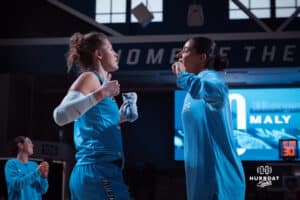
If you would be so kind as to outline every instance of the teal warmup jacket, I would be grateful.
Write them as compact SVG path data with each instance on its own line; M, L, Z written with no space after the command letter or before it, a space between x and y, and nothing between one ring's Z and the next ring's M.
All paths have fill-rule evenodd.
M16 159L11 159L6 162L5 167L5 177L7 185L8 195L8 200L42 200L42 194L46 193L48 189L48 180L40 176L40 172L38 170L38 166L36 162L30 161L26 163L22 163L22 162Z
M245 179L242 164L237 154L235 145L233 139L233 132L231 120L231 114L229 106L228 93L228 88L217 72L211 70L201 71L198 75L185 72L181 72L177 79L177 85L187 92L182 110L182 118L184 134L184 152L187 192L188 200L244 200L245 188Z

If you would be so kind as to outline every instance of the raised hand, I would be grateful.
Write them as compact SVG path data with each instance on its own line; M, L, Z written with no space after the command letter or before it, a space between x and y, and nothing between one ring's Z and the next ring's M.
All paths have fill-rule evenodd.
M116 80L112 80L114 81L108 81L104 82L104 83L100 89L101 90L102 90L103 95L106 96L117 96L119 94L120 90L120 85L118 81Z
M48 162L44 161L40 163L38 167L38 169L40 173L43 178L47 178L49 173L49 166Z
M185 68L182 62L177 61L177 62L174 63L171 68L172 68L172 71L177 77L180 72L185 70Z

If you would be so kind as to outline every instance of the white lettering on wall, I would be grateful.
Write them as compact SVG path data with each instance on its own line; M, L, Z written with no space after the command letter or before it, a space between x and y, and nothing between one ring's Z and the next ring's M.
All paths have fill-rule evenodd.
M177 53L182 49L180 48L172 48L171 53L170 60L170 64L172 64L177 61L176 54L177 56Z
M276 50L276 46L272 46L270 49L268 46L264 46L263 49L262 58L262 62L266 62L266 61L269 56L269 61L272 62L274 61L275 54Z
M120 49L118 50L117 51L118 56L118 60L119 62L122 55L122 50Z
M219 50L220 55L223 56L228 56L228 53L231 49L231 47L227 46L223 46L225 47L220 47Z
M128 53L127 62L125 62L129 65L134 65L138 63L141 50L139 49L130 49Z
M268 63L287 62L295 62L296 60L297 45L287 45L282 46L270 45L260 46L256 46L250 45L238 47L232 46L220 46L219 51L221 56L228 56L238 61L242 61L242 63L254 63L256 64L270 62ZM146 48L118 49L119 60L122 56L122 62L126 62L127 65L138 65L142 66L149 65L153 65L172 64L177 61L176 55L182 48L176 48L166 49L162 47L158 49L150 48Z
M161 50L160 48L155 56L155 53L154 49L149 49L148 52L146 62L146 64L161 64L162 62L163 57L164 53L164 49L161 48Z
M251 58L252 50L253 50L257 47L253 46L246 46L245 45L244 50L246 50L245 62L248 63L249 62Z
M293 58L294 54L294 51L291 51L296 48L296 45L286 45L284 49L283 57L283 61L288 62L293 62L294 60L294 56Z

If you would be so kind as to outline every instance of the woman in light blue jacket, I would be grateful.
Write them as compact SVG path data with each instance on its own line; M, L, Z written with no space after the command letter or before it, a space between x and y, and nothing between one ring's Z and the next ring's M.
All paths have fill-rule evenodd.
M8 196L8 200L42 200L42 195L46 193L48 189L48 180L49 166L48 162L44 161L38 165L35 161L28 160L33 153L33 148L34 146L30 138L23 136L19 136L14 139L15 154L16 152L18 157L10 159L6 162L5 167L5 177L7 185Z
M222 57L218 54L216 45L214 41L208 38L202 37L198 37L190 39L186 42L183 48L178 54L179 61L172 65L172 70L177 76L177 85L187 92L182 110L182 119L184 134L184 153L186 177L187 194L188 200L233 200L243 200L245 192L245 179L242 164L237 154L235 144L233 138L233 132L231 119L231 115L228 98L228 87L216 71L222 70L227 64L226 58Z

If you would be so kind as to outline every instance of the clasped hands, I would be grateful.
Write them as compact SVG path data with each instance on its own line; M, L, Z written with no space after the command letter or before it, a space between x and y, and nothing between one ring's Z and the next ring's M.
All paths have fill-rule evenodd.
M38 172L39 170L40 174L43 178L47 178L49 173L49 166L48 162L44 161L40 163L38 167Z

